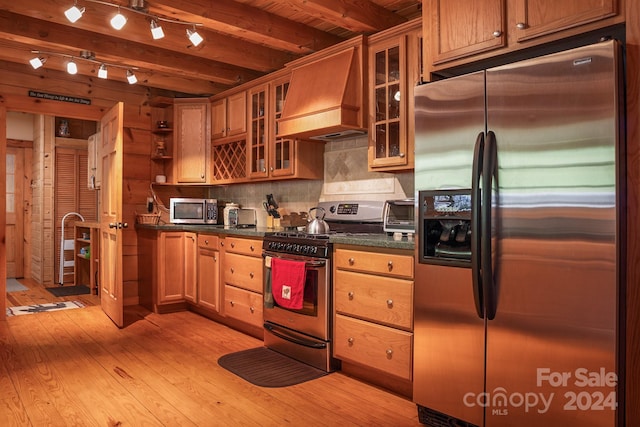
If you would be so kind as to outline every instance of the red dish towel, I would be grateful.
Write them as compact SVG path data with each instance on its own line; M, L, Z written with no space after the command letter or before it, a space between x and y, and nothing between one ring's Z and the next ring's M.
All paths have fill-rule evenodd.
M302 309L303 305L304 289L306 273L306 262L287 260L274 257L271 261L272 292L275 302L281 307L293 309Z

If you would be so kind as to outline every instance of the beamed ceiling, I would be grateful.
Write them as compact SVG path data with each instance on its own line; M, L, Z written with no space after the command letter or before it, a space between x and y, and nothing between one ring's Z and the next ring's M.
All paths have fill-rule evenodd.
M192 46L185 34L188 26L161 22L166 37L153 41L150 32L150 17L122 10L129 20L122 30L114 30L108 22L118 9L106 5L77 0L77 5L86 9L82 18L72 25L63 13L74 4L72 0L0 0L0 63L15 70L24 67L24 72L46 74L48 70L65 71L67 58L50 56L42 69L34 70L27 61L35 56L31 50L55 52L79 56L81 51L93 51L96 60L128 67L137 67L138 84L154 89L192 95L213 95L284 67L288 62L361 34L369 35L421 16L421 0L194 0L150 0L143 3L149 14L203 24L196 29L205 39L198 47ZM96 77L99 64L78 61L78 75ZM108 78L115 81L126 82L123 69L110 68ZM104 0L110 3L129 7L129 0Z

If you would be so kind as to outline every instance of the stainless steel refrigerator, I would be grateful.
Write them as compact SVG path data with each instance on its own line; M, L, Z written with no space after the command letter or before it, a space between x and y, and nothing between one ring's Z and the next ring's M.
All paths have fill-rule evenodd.
M620 325L623 309L624 211L620 202L624 197L624 134L620 118L622 105L620 46L613 40L422 85L415 90L416 156L415 176L417 233L415 275L414 396L421 423L433 426L603 427L621 425L623 372L619 357L624 353Z

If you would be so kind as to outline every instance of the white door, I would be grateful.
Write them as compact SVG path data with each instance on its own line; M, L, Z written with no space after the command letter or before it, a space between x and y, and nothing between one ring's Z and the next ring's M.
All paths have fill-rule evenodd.
M100 197L100 277L101 305L103 310L118 327L123 327L123 292L122 269L122 192L123 142L123 103L119 102L101 119L101 139L99 143L99 160L102 170L102 179Z

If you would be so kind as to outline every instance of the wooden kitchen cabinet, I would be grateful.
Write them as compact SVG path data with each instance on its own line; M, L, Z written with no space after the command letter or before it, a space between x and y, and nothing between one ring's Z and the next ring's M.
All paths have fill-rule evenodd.
M219 240L219 236L198 234L198 251L197 262L198 268L197 295L194 303L201 307L214 312L219 312L220 308L220 263Z
M269 106L269 88L268 84L263 84L248 90L249 108L249 129L247 143L248 150L247 155L249 173L249 177L254 178L264 178L268 176L267 154L268 152L267 145L269 141L269 122L268 118L271 113Z
M174 167L175 183L206 183L211 181L209 168L211 164L210 137L210 104L208 99L192 98L176 99L174 103L175 140L174 155Z
M425 47L425 57L430 66L435 70L476 60L552 41L623 22L624 0L575 0L567 1L547 0L479 0L471 2L463 0L428 0L423 9L424 34L430 36L431 43Z
M386 171L412 169L414 165L413 146L414 135L413 114L413 88L422 80L422 22L418 19L369 37L369 157L368 162L369 170Z
M157 249L157 293L155 306L160 306L164 304L178 303L193 299L195 294L196 266L196 234L189 232L171 232L160 232Z
M232 237L227 237L220 242L223 255L222 275L224 286L224 308L223 313L226 317L231 318L258 329L262 330L263 318L263 304L262 300L263 288L263 271L262 244L261 240Z
M339 359L377 370L405 381L412 381L413 325L413 254L408 251L386 249L387 254L358 248L336 247L334 254L334 337L335 344L334 356Z
M245 133L247 128L246 117L246 91L235 93L225 97L211 101L211 136L212 140L230 137L236 137Z

